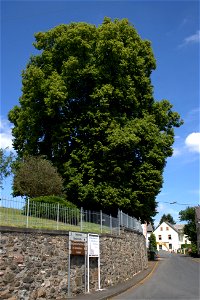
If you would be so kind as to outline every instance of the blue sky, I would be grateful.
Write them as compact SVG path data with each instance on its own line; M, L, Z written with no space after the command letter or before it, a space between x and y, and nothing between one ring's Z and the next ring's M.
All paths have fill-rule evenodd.
M179 113L184 121L184 125L175 131L174 155L168 159L164 174L164 183L161 192L157 197L158 205L158 213L155 219L155 225L164 213L170 213L178 223L178 211L185 209L189 205L193 206L199 204L199 164L200 142L199 113L200 115L199 100L199 48L200 42L199 1L96 1L8 1L1 1L1 70L0 147L12 146L11 127L7 119L7 114L14 105L18 105L18 100L21 94L21 72L25 68L30 56L37 53L32 44L34 40L34 33L48 30L59 24L82 21L98 25L102 23L104 17L119 18L128 18L143 39L151 40L153 50L157 63L157 68L152 74L152 83L154 87L154 95L156 100L167 99L173 104L173 109ZM10 179L4 182L4 189L1 193L9 199L11 190ZM176 204L169 204L176 201Z

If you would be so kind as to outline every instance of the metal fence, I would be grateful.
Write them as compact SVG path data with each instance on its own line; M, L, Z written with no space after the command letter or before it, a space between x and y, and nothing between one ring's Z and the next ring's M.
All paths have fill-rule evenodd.
M30 200L11 200L2 197L0 200L0 226L8 226L28 228L59 230L89 232L119 234L122 229L130 229L142 233L142 228L141 224L137 219L126 214L119 210L117 218L111 216L103 213L102 211L96 212L82 209L73 209L57 204L43 203Z

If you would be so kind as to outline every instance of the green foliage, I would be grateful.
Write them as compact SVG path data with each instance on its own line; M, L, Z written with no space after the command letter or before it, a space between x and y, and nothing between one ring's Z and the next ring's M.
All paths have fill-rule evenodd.
M61 197L49 195L50 196L43 196L29 199L29 215L33 217L37 217L49 219L53 220L57 220L57 218L59 218L59 222L63 222L68 223L75 225L79 222L80 218L80 210L72 203ZM28 200L26 200L26 203L23 209L23 214L27 215L28 207Z
M191 252L189 254L192 256L196 256L198 251L197 246L197 244L196 243L192 243L191 246Z
M192 246L190 245L192 244L181 244L181 249L185 249L186 247L186 249Z
M149 249L151 250L155 250L153 251L157 250L157 246L155 233L154 235L152 232L149 238Z
M149 238L149 242L148 255L148 259L151 260L155 260L157 256L157 251L158 253L157 248L156 237L154 233L151 233L151 234Z
M14 161L14 154L11 152L7 153L8 148L2 149L4 148L0 148L0 188L3 188L3 179L7 177L12 174L12 165Z
M166 221L173 225L177 224L176 223L171 215L172 214L167 214L165 215L164 213L162 217L161 217L159 225L163 223L161 222L165 222Z
M82 22L60 25L46 32L40 32L35 35L35 48L41 52L37 55L32 57L22 75L22 95L20 99L20 105L13 108L9 114L9 119L14 125L13 131L14 146L20 158L26 154L33 155L45 155L58 169L64 180L65 193L70 201L86 209L97 210L101 209L108 213L117 214L118 208L141 219L149 222L156 213L156 203L155 198L160 191L163 180L162 176L167 157L172 155L172 145L174 141L174 127L179 127L182 123L178 114L172 111L172 105L166 100L156 102L153 97L153 89L150 76L156 65L150 42L146 40L142 40L134 28L126 19L112 21L107 17L99 27Z
M188 236L188 238L193 244L197 244L197 232L195 220L195 208L193 207L187 207L186 209L179 212L179 216L181 221L187 221L187 224L185 224L184 229L184 234Z
M62 182L63 182L62 178L58 173L56 169L51 162L41 157L26 156L23 161L19 162L16 166L13 183L14 195L16 196L21 195L19 196L33 197L49 195L62 195L62 191L63 187Z

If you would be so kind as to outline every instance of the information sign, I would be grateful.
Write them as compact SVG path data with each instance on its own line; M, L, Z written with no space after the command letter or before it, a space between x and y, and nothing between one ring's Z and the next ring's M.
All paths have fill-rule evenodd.
M96 235L89 234L88 237L88 253L89 257L99 257L100 252L99 249L99 237L100 236Z
M78 241L87 242L87 234L79 232L69 232L69 240L72 241Z
M85 243L83 242L71 241L71 254L74 255L83 255L81 256L85 255Z

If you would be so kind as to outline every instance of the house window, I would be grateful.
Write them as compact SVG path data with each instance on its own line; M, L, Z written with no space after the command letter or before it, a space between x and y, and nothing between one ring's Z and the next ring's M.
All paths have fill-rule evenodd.
M159 236L159 240L162 240L162 236L160 234Z
M162 245L159 245L159 250L162 250Z
M172 244L169 244L169 249L172 249Z
M168 239L171 240L171 235L168 235Z
M160 231L163 231L163 227L160 227Z
M166 227L167 232L169 229L169 227Z

